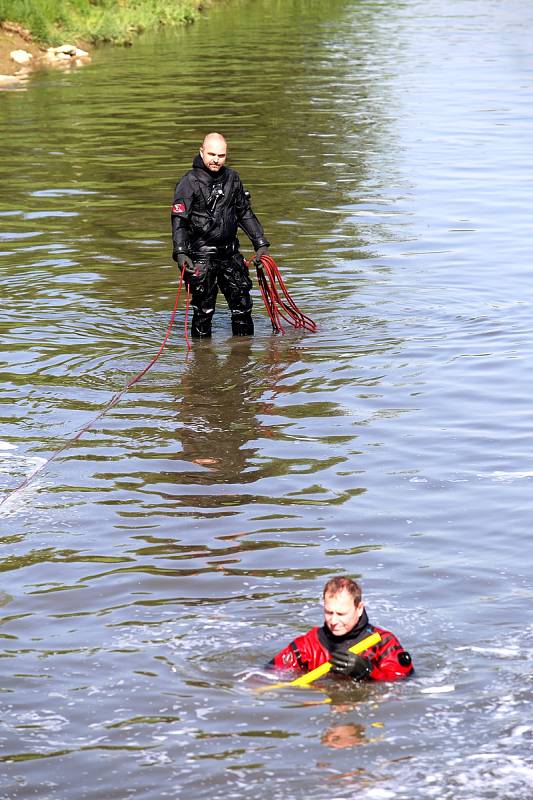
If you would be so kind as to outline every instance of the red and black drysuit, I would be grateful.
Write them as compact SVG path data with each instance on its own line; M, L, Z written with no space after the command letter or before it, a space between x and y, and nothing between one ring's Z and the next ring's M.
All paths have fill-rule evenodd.
M395 635L386 630L369 624L367 613L364 609L362 615L352 630L342 636L335 636L325 624L321 627L315 627L303 635L298 637L269 661L268 667L285 670L309 672L329 660L335 650L346 651L355 644L375 632L380 633L381 641L377 644L360 653L360 656L368 660L371 668L369 679L379 681L393 681L407 676L414 671L410 655L403 648Z
M193 336L209 336L219 287L225 297L231 312L232 330L235 335L250 335L254 332L252 316L251 282L243 256L239 251L238 228L242 229L250 239L255 250L269 245L261 225L251 208L249 198L236 171L224 166L216 173L205 166L201 157L197 154L190 169L176 185L171 215L174 261L181 254L189 255L194 267L185 271L185 281L192 294L193 317L191 332Z

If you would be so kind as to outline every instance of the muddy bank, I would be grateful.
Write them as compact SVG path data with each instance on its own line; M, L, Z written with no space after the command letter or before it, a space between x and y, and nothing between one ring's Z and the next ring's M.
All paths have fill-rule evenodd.
M0 84L5 77L5 82L9 83L9 77L15 81L27 74L28 70L26 66L18 64L11 58L10 53L17 50L28 51L32 56L32 63L37 63L44 55L46 50L33 41L29 33L21 26L14 24L5 22L0 24Z
M181 0L169 8L152 0L134 7L105 5L105 13L94 18L70 16L62 33L51 22L47 30L39 36L23 16L16 21L4 19L0 21L0 89L23 84L33 70L40 68L81 66L91 60L91 52L96 46L106 43L125 46L132 45L138 34L163 26L191 24L203 12L212 5L212 0ZM59 47L51 48L44 41L55 43ZM47 10L49 17L53 9L51 5ZM66 40L60 41L63 34Z
M68 44L55 48L48 48L36 42L25 28L15 23L3 22L0 26L0 88L12 87L23 84L33 70L40 68L79 66L90 61L90 53L86 46Z

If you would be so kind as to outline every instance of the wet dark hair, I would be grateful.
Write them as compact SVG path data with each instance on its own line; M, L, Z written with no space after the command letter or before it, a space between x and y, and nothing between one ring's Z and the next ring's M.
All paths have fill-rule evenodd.
M328 595L335 595L343 591L347 591L352 597L356 606L361 602L362 596L362 590L360 586L357 582L350 578L342 576L335 576L327 581L324 587L323 594L324 599Z

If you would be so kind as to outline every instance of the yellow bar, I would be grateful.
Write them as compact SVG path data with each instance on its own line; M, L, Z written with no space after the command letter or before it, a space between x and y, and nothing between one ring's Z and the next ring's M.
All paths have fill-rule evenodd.
M306 686L327 674L332 668L331 662L327 661L315 669L289 682L280 682L259 687L256 691L261 692L273 689L295 686ZM381 641L381 637L379 633L375 632L352 646L348 650L348 652L358 654L373 646Z

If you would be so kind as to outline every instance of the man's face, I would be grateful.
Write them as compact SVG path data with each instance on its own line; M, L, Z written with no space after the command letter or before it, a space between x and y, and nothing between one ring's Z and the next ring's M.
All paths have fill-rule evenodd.
M341 636L347 633L355 626L361 615L364 607L362 602L356 605L352 596L345 590L334 594L327 594L324 598L324 616L325 622L330 631L336 636Z
M222 137L216 136L208 136L200 148L200 155L205 166L211 171L216 172L224 165L227 153L227 146L225 141Z

